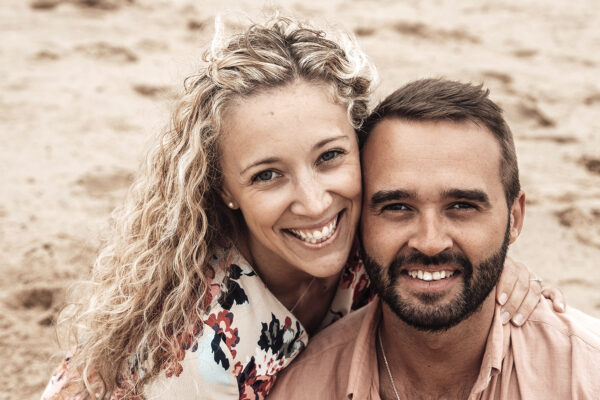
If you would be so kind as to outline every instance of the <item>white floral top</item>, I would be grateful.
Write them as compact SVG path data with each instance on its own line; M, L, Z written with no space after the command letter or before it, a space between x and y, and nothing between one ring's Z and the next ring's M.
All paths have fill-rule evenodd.
M221 249L213 255L208 272L211 279L209 298L210 305L203 319L190 328L190 335L180 339L181 351L172 355L162 374L144 387L145 399L264 399L274 384L277 373L288 365L307 346L309 338L304 328L294 316L268 289L252 268L235 247ZM321 325L322 329L348 313L368 303L373 297L369 285L369 281L359 256L359 247L357 241L342 274L338 288L328 313ZM67 382L68 357L52 377L42 396L42 400L70 399L81 400L91 398L87 395L78 394ZM125 380L136 380L141 374L133 360L130 370L131 374ZM124 391L116 390L110 400L119 400Z

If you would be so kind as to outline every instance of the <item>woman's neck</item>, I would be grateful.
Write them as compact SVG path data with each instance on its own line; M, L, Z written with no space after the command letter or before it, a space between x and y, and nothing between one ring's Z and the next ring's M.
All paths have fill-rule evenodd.
M252 246L251 240L240 240L236 245L241 253L249 262L271 292L288 310L293 310L294 315L302 324L309 334L315 333L328 311L336 291L341 272L331 277L317 278L304 271L300 270L277 257L273 257L260 251L256 251L257 246Z

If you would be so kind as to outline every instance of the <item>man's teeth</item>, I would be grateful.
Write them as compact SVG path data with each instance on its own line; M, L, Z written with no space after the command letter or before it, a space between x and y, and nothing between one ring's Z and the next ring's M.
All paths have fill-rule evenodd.
M446 270L432 272L419 270L412 270L408 271L408 275L413 278L422 280L427 281L436 281L441 279L448 278L454 275L454 271L444 271Z
M319 230L305 230L289 229L295 236L304 241L310 243L314 244L323 242L330 238L336 230L337 224L337 217L333 221Z

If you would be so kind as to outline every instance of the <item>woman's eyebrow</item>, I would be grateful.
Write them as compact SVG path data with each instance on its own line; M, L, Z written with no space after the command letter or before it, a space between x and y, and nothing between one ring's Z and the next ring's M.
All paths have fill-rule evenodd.
M327 138L320 141L313 146L313 150L319 149L320 148L326 145L331 142L342 139L348 140L349 139L348 135L339 135L333 137Z
M248 170L253 167L265 164L269 164L281 161L281 159L276 157L271 157L259 160L258 160L245 167L240 173L241 176ZM342 139L348 140L350 138L346 135L340 135L328 138L327 138L320 141L313 146L313 150L318 149L326 145L331 142Z
M274 157L269 157L271 158L262 159L254 162L249 165L243 169L240 173L240 175L242 175L248 170L253 167L265 164L269 164L277 162L281 160L280 158Z

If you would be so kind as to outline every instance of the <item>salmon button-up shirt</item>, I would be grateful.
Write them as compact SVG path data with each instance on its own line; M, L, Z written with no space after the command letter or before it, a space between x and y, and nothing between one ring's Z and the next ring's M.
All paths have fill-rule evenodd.
M500 307L496 305L494 318L488 337L480 371L468 399L528 400L569 399L600 399L600 321L572 308L562 315L554 313L548 300L543 299L525 324L521 328L501 324ZM344 318L317 335L306 350L280 376L268 400L334 399L380 400L378 366L376 346L376 332L381 316L380 301L375 301L363 309Z

